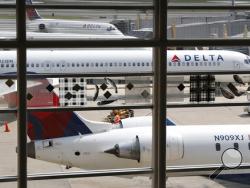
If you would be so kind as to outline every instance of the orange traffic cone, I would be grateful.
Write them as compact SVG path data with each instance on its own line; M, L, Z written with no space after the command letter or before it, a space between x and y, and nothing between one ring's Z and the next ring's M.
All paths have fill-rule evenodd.
M5 128L4 132L10 132L10 130L8 126L7 122L5 122Z

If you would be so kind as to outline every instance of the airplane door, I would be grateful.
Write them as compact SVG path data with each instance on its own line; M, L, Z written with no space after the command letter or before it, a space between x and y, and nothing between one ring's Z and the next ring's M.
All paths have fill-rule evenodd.
M179 159L183 158L184 152L184 148L182 136L179 134L172 134L167 136L168 139L167 140L166 157L166 160L169 161L179 160Z
M234 61L234 68L235 70L239 70L240 68L240 62L236 61Z

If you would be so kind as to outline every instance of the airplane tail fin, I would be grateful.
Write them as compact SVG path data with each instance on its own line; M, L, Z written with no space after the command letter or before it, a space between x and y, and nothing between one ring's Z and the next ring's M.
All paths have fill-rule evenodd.
M91 125L91 121L86 120L82 118L72 111L68 111L50 112L40 111L42 112L28 112L27 117L28 115L28 126L27 131L28 135L31 140L35 140L55 138L61 137L74 136L82 134L91 134L92 132L87 125ZM55 107L59 106L59 96L53 91L49 91L48 88L49 86L52 87L48 81L49 80L43 80L39 87L33 87L28 89L28 92L34 97L30 101L26 102L28 107Z
M28 19L31 20L42 19L42 18L39 14L35 8L29 7L31 8L26 8L26 11ZM32 5L32 0L26 0L26 4L28 5Z
M78 116L75 112L71 111L64 111L62 112L29 112L28 115L28 135L31 140L39 140L55 138L63 137L80 135L87 134L91 134L92 132L88 127L83 119Z
M84 119L78 116L75 112L71 111L53 112L30 112L30 110L27 114L28 118L28 124L27 131L28 135L31 140L45 139L63 137L68 136L72 136L82 134L89 134L93 132L86 126L94 123ZM54 88L47 79L42 79L33 83L28 83L27 94L27 107L55 107L59 106L59 98L52 88ZM17 98L17 92L18 91L14 90L4 95L4 99L8 104L9 107L16 107L18 103Z

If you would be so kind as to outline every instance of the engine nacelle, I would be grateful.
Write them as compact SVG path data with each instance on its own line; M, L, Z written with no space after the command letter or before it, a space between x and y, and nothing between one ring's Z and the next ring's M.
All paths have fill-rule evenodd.
M150 160L152 151L152 145L151 141L152 139L151 135L146 134L142 134L141 136L140 134L140 142L138 134L134 140L123 143L119 143L115 144L113 148L103 151L106 153L112 154L119 158L124 158L134 160L138 160L136 161L144 163L149 160ZM183 140L181 135L177 133L167 134L166 153L166 160L169 161L174 161L182 159L184 155L184 147Z
M140 161L140 145L139 138L140 137L136 136L135 140L131 141L133 142L128 142L120 144L114 144L116 145L112 148L105 151L103 152L113 154L119 158L124 158L128 159L137 160L139 163Z
M38 26L38 30L41 32L47 32L47 28L45 24L44 23L40 23Z

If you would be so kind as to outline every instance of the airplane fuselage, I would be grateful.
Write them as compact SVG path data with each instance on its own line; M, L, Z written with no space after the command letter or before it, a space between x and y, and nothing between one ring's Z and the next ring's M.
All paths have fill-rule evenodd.
M114 25L107 23L88 21L74 21L70 20L50 19L35 19L37 20L28 21L27 24L27 29L30 31L40 32L55 33L72 33L98 35L123 35Z
M135 167L142 167L151 166L152 146L151 142L152 128L148 126L146 127L141 127L122 129L117 129L102 133L89 135L84 135L37 141L31 142L29 147L30 149L32 144L33 150L28 150L28 155L34 158L64 165L77 167L85 169L103 169ZM184 166L195 167L218 166L222 166L222 154L228 149L233 148L238 150L242 156L240 165L249 164L250 160L249 151L249 135L250 127L246 125L214 125L212 126L173 126L167 127L167 140L166 153L167 167L179 167ZM136 151L130 151L132 147Z
M31 73L106 73L110 73L152 72L152 50L148 49L143 49L137 50L133 49L127 50L122 49L120 50L94 50L39 50L27 51L27 71ZM231 71L238 72L250 70L250 60L248 56L238 52L229 51L207 50L200 51L184 50L180 50L176 51L166 51L167 59L167 72L172 73L199 72L219 72L224 71L226 72ZM3 74L16 72L16 51L0 51L0 74Z

